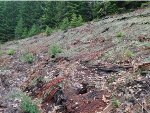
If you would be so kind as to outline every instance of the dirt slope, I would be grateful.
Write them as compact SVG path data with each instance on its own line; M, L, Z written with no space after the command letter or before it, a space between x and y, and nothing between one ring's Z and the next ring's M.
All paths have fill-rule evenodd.
M20 101L9 98L12 92L12 91L21 90L31 95L34 98L42 99L41 109L43 110L43 113L51 113L54 108L53 104L60 105L62 109L57 109L60 111L75 113L121 113L125 112L134 113L138 112L143 113L150 112L150 101L145 101L150 99L149 95L150 89L150 8L146 9L140 9L130 13L119 15L115 15L108 17L106 17L96 22L89 22L80 27L70 29L65 32L61 31L56 32L47 37L42 34L22 40L13 41L3 44L1 48L3 53L0 57L0 112L9 113L16 113L21 112L18 106L19 106ZM57 43L62 48L63 52L58 55L57 58L51 58L48 52L48 47ZM21 60L21 55L28 51L34 55L34 62L30 64ZM9 48L13 48L15 50L15 54L11 55L6 54ZM119 108L114 107L118 99L120 102ZM115 102L111 100L113 94L116 99Z

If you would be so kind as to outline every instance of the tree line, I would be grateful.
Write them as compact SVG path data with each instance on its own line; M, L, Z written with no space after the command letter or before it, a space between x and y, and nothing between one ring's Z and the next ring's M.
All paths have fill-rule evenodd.
M32 36L42 32L44 32L48 35L55 29L60 29L65 30L71 27L76 27L82 25L83 22L86 22L91 21L95 19L98 19L107 15L129 11L139 7L144 6L143 4L147 4L147 2L143 1L136 2L134 1L103 1L92 1L94 2L86 1L0 1L0 42L5 42L10 40L19 39L20 39Z

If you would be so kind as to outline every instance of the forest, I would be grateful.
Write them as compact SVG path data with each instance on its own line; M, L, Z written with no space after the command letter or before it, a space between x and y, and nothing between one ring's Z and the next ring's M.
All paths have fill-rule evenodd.
M144 7L144 4L148 2L144 1L137 2L129 1L109 1L105 2L101 1L88 2L82 1L83 2L73 1L58 1L60 2L54 1L24 1L20 2L14 1L13 2L7 1L1 1L0 4L0 40L1 42L5 42L11 40L24 38L29 37L42 32L47 32L45 33L50 34L53 30L60 29L65 30L68 28L74 27L82 25L83 22L86 22L102 18L103 17L109 15L120 13L131 11L135 9L140 7Z

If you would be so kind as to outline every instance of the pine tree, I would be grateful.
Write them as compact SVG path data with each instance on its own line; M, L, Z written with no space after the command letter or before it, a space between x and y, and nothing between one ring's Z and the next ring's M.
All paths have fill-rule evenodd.
M57 13L56 8L57 7L56 4L58 2L52 1L48 1L50 2L45 2L45 7L43 11L44 13L41 18L42 25L45 29L46 27L47 26L51 26L49 27L54 28L56 25L56 18L55 18Z
M70 23L72 27L77 27L81 25L82 25L83 21L82 16L80 14L77 18L77 15L75 14L72 15L71 23Z
M39 34L39 30L40 31L38 26L36 24L32 24L34 25L30 28L32 29L30 30L28 35L31 36L33 36L37 34L38 32Z
M78 16L78 21L77 26L81 26L83 23L83 19L81 15Z
M72 27L77 27L78 21L77 15L74 13L72 15L71 23L70 23Z
M53 32L52 28L51 28L48 26L47 25L45 32L46 36L48 36Z
M4 1L2 2L0 2L0 14L1 12L0 17L0 33L1 37L0 35L0 40L3 42L14 39L15 37L15 29L17 21L17 19L18 11L19 11L17 6L21 3L14 1L15 2Z
M23 31L22 36L22 38L24 38L28 37L28 31L26 27Z
M5 31L4 22L4 12L3 14L4 6L4 2L1 1L0 4L0 43L4 41L5 39L4 40L5 36L4 31Z
M12 40L16 38L23 38L28 37L28 33L29 31L29 36L32 36L36 34L41 30L45 30L47 25L48 26L53 29L59 27L64 30L68 28L68 26L75 27L82 25L83 21L88 22L86 21L90 21L94 19L100 18L104 16L116 13L119 13L131 10L140 7L142 3L146 3L146 1L134 2L136 1L96 1L92 2L78 1L61 1L63 2L57 1L25 1L21 2L15 1L1 1L0 4L0 41L4 42L7 41ZM34 26L31 25L36 25Z
M22 38L22 36L24 31L23 30L23 19L21 17L20 20L19 20L15 29L15 36L17 39Z
M63 19L63 21L60 26L60 29L64 30L68 29L68 28L70 24L68 18L67 17Z
M77 14L82 16L83 20L86 21L91 21L93 19L92 14L91 2L85 1L80 1L79 4L78 9L77 7L78 13Z

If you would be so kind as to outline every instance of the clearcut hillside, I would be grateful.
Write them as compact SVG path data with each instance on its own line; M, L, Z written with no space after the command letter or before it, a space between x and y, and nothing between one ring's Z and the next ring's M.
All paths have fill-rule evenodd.
M40 113L117 113L121 113L125 112L130 113L150 113L150 8L145 9L140 9L133 12L117 15L108 16L99 20L86 23L82 26L69 29L65 31L58 31L54 32L49 36L45 36L43 33L38 35L24 39L15 41L11 41L1 45L0 60L0 113L24 113L21 108L21 104L24 100L17 96L13 99L14 92L21 95L23 92L27 95L31 97L33 103L37 105ZM51 47L57 45L56 49L61 48L61 52L57 53L55 58L52 58ZM35 102L35 100L40 100L40 102Z

